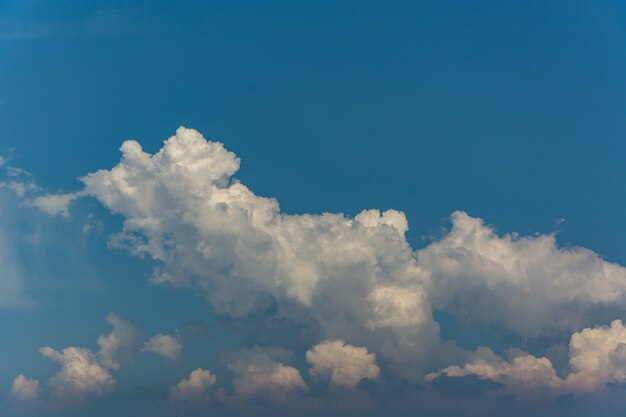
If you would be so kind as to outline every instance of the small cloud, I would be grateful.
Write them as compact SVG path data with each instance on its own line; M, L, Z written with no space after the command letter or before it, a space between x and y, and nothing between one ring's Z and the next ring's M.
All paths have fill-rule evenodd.
M39 396L40 388L39 381L35 379L27 379L24 375L20 374L14 379L11 391L9 395L9 399L16 401L33 401L37 400Z
M141 352L151 352L159 355L169 360L174 361L178 360L179 358L182 347L180 340L176 337L162 334L157 334L144 344Z
M355 387L362 379L378 379L380 374L380 370L376 363L375 354L370 354L366 348L349 345L341 340L336 340L332 341L326 341L312 347L306 354L307 362L312 365L309 373L314 376L320 376L325 375L329 376L332 384L351 388Z
M67 194L47 194L43 196L37 197L27 204L28 205L37 207L51 216L60 215L66 218L70 218L69 209L69 205L81 195L78 193L69 193Z
M233 382L235 396L242 399L256 399L263 398L275 403L283 403L295 398L301 393L309 389L300 374L299 370L284 363L291 355L288 351L278 348L264 348L256 347L251 349L244 349L231 354L228 367L236 376Z
M190 373L189 377L180 381L177 385L170 390L170 399L173 401L190 401L197 400L203 397L216 382L216 377L209 372L211 371L198 368Z

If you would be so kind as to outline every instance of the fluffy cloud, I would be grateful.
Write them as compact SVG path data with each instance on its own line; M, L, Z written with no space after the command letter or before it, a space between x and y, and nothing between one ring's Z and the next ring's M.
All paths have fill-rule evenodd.
M145 153L136 141L123 142L121 159L111 170L100 170L82 178L85 188L75 195L93 196L114 213L125 217L123 230L111 238L111 244L153 259L156 267L151 281L179 286L193 286L203 291L217 313L237 318L274 310L276 316L311 330L317 340L341 339L366 348L390 365L393 371L404 377L419 378L428 367L448 364L459 349L440 343L438 326L432 316L433 309L450 311L462 322L497 325L522 336L542 336L557 331L576 331L590 324L589 310L622 305L626 299L626 268L607 262L587 248L559 248L553 235L522 237L512 234L500 236L480 220L458 211L453 214L451 232L415 253L403 235L409 229L405 215L397 211L364 210L355 217L329 213L318 215L291 215L281 212L277 200L258 196L234 178L241 161L220 143L207 141L197 131L180 127L156 154ZM61 197L68 203L73 197L67 194Z
M49 380L49 384L51 391L53 397L59 399L81 400L87 394L100 395L110 391L116 383L107 369L99 363L96 356L87 349L74 347L68 347L59 352L49 347L44 347L39 350L42 355L56 362L61 365L61 370Z
M534 391L558 393L571 392L579 394L601 390L609 383L621 383L626 381L626 329L620 320L614 320L609 327L588 328L573 334L569 344L570 372L564 379L558 376L550 360L544 357L540 358L514 351L513 356L509 361L505 361L487 348L480 348L470 356L469 361L463 366L451 366L437 373L427 375L425 380L430 381L441 375L456 377L474 375L482 379L490 379L516 391Z
M308 389L298 370L284 363L290 359L290 353L278 348L260 348L256 347L251 349L245 349L230 355L228 367L235 375L233 382L234 392L237 397L242 399L259 398L264 398L276 403L285 402Z
M24 375L20 374L14 379L11 390L9 396L10 399L16 401L33 401L37 400L39 396L40 388L39 381L35 379L27 379Z
M604 261L599 255L585 248L558 248L553 234L525 237L509 234L500 237L480 219L473 218L462 212L455 212L452 216L452 230L440 240L417 252L420 267L430 275L432 286L430 298L435 308L454 312L459 320L482 324L498 324L519 334L530 336L544 335L559 329L578 330L588 324L588 311L595 306L618 305L626 301L626 268Z
M279 314L293 321L321 329L322 337L368 342L376 350L386 341L374 333L385 334L392 339L388 351L401 351L414 360L423 360L425 348L416 347L418 339L426 346L437 343L437 330L425 292L425 284L414 255L404 236L408 226L404 214L396 211L365 210L353 219L340 214L292 215L281 213L276 200L257 196L231 176L239 169L239 159L219 143L207 142L197 131L180 127L155 156L145 153L137 142L127 141L122 146L123 159L112 170L100 170L81 179L85 185L84 194L94 196L112 211L125 217L124 230L112 239L113 244L126 248L135 254L150 255L158 264L152 280L156 283L167 282L176 286L193 285L202 289L218 313L238 318L263 310L274 303L278 304Z
M144 344L142 351L151 352L155 353L169 360L175 361L179 358L182 347L180 340L176 337L162 334L157 334Z
M182 380L174 387L170 391L170 399L174 401L190 401L200 399L216 382L216 377L211 374L209 370L204 370L199 368L191 372L188 378Z
M347 387L355 387L362 379L376 379L380 376L380 371L376 363L374 354L369 354L366 348L348 345L341 340L336 340L332 341L326 341L312 347L306 354L307 362L312 366L309 371L312 376L330 376L330 379L333 384Z
M81 400L90 395L101 395L112 390L116 383L109 371L117 369L131 359L140 336L140 331L137 325L110 312L106 317L106 321L113 327L111 333L99 336L97 342L101 349L95 354L86 348L76 347L68 347L59 352L49 347L43 347L39 350L42 355L61 365L61 369L48 382L53 397L62 400Z

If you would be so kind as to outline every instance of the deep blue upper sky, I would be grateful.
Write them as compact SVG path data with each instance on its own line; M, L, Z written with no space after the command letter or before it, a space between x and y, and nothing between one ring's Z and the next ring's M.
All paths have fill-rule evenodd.
M0 155L11 156L10 165L30 171L39 186L49 192L79 190L78 177L117 164L122 140L137 139L148 152L156 152L180 124L201 131L207 139L221 141L243 161L237 177L258 195L275 197L287 214L341 212L353 216L364 208L395 209L405 212L410 226L407 238L414 250L425 246L449 226L448 215L461 209L494 225L501 234L516 231L523 235L557 231L560 245L587 247L613 263L626 264L626 158L626 5L617 1L345 1L341 2L261 1L57 1L5 0L0 2ZM121 221L94 201L84 201L69 220L44 216L28 206L4 211L26 271L31 276L28 289L36 307L0 310L0 341L14 334L13 342L0 344L0 387L3 397L17 373L28 373L44 382L56 368L36 351L41 346L93 345L98 335L106 331L105 314L113 310L142 324L145 333L172 332L185 320L201 320L224 334L189 344L188 368L154 369L147 358L118 378L120 386L132 388L150 374L160 390L183 377L209 350L216 359L220 349L256 341L216 320L204 299L190 291L149 286L150 263L105 247L108 236L119 229ZM90 212L103 223L101 233L84 237L80 227ZM35 251L26 239L35 229L49 237ZM474 348L474 335L460 332L457 336ZM504 342L491 334L483 335L496 349ZM175 313L162 313L167 302Z

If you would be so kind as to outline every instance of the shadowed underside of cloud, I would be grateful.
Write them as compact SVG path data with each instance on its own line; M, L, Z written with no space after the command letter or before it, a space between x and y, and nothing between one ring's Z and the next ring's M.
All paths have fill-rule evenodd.
M281 212L277 200L258 196L235 178L241 161L220 143L205 140L198 131L181 127L156 154L145 153L136 141L123 142L121 162L109 170L100 170L81 178L86 187L78 193L46 197L54 203L52 212L65 214L72 199L90 195L124 219L123 230L111 237L111 244L154 260L153 283L199 288L219 314L243 320L251 315L271 314L311 330L316 340L342 340L345 345L321 344L313 349L310 358L315 374L329 373L334 384L354 386L363 378L377 378L380 371L371 354L383 364L382 373L420 381L426 372L444 368L465 355L460 348L440 342L438 324L433 320L432 309L452 312L459 321L482 325L495 325L515 335L535 337L549 335L555 331L577 331L592 324L589 311L610 307L617 308L626 301L626 268L603 260L599 255L585 248L560 248L553 234L524 237L513 234L499 235L480 219L455 211L450 232L416 252L404 238L409 225L403 212L364 210L354 217L331 213L291 215ZM298 371L274 360L271 366L231 369L249 378L234 385L239 393L256 392L255 378L266 388L281 381L298 392L307 388ZM515 372L517 364L536 367L547 385L563 384L546 359L515 358L512 362L498 362L502 381ZM333 362L335 353L357 361L345 369ZM479 351L472 357L486 363L496 362L486 351ZM471 360L465 368L446 368L445 374L479 374L467 370ZM514 381L528 381L523 375Z

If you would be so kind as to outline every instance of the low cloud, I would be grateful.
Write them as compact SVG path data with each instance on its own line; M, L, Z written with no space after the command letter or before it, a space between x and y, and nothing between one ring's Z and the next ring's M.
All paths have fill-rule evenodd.
M9 395L9 399L16 401L35 401L39 399L40 388L39 381L35 379L27 379L24 375L20 374L14 379L11 390Z
M489 348L481 347L471 355L468 362L462 366L450 366L439 372L427 375L425 379L431 381L440 376L457 377L473 375L483 379L489 379L502 384L507 388L522 392L534 392L558 394L567 393L581 394L604 390L609 383L621 383L626 381L626 329L620 320L614 320L609 327L588 328L573 334L570 340L569 349L570 372L563 379L558 376L550 360L544 357L539 358L522 352L512 351L512 358L507 361L494 354Z
M280 348L256 348L244 349L229 355L228 368L236 375L233 381L234 395L240 399L263 399L275 403L282 403L293 399L308 389L297 368L286 364L290 359L290 353Z
M174 361L178 360L182 349L182 345L179 338L163 334L157 334L144 344L141 351L155 353L169 360Z
M554 234L522 236L513 233L499 234L482 220L459 210L451 215L452 229L422 249L412 249L405 236L409 226L404 213L394 210L365 209L354 217L336 213L294 215L282 212L277 200L257 195L234 177L242 162L220 142L207 141L198 131L180 127L156 154L146 153L137 141L126 141L121 145L122 158L116 166L83 176L84 189L72 194L47 195L49 213L67 213L67 205L79 196L92 196L124 220L122 230L110 238L111 245L154 260L153 283L195 288L202 292L218 314L244 322L247 317L268 315L268 322L284 322L309 330L309 340L344 340L347 346L363 346L367 355L373 354L393 377L421 380L427 372L445 367L466 353L452 343L442 343L433 310L451 312L460 325L494 326L518 337L538 338L579 331L593 324L591 312L623 310L626 300L626 269L583 247L559 247ZM243 396L285 384L294 393L307 388L297 369L273 358L253 371L232 362L236 393ZM527 358L524 366L546 372L544 385L553 379L542 358ZM501 375L516 374L521 359L511 360ZM354 379L334 378L337 385L353 385ZM479 352L480 360L495 363L486 351Z
M128 363L134 354L141 333L139 328L135 323L124 319L113 313L106 315L106 320L113 328L111 333L100 336L97 341L100 348L98 352L94 353L88 349L80 347L69 347L58 351L47 346L39 349L40 353L45 357L61 365L61 369L49 381L52 397L59 400L76 401L82 400L89 396L98 396L110 392L116 383L109 371L119 369L121 365Z
M333 341L326 341L312 347L306 354L306 360L311 366L309 373L313 376L329 377L332 384L351 388L356 386L362 379L378 379L380 374L380 370L376 364L375 355L368 353L367 349L365 348L348 345L342 340L335 340Z
M190 373L188 378L182 380L174 387L170 391L170 399L174 401L192 401L197 400L206 396L209 390L216 382L216 377L209 372L211 371L198 368Z

